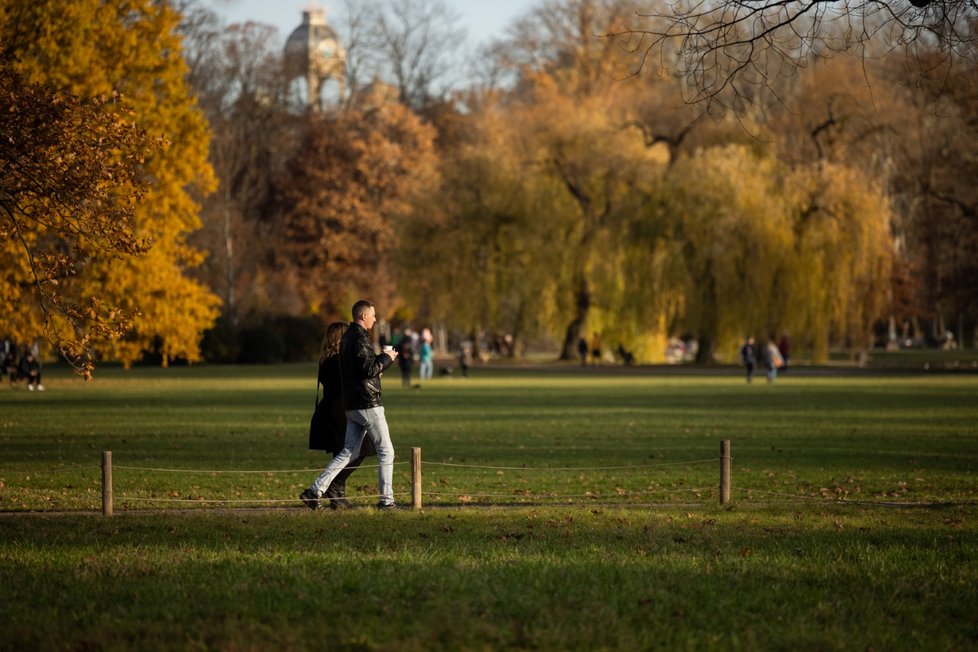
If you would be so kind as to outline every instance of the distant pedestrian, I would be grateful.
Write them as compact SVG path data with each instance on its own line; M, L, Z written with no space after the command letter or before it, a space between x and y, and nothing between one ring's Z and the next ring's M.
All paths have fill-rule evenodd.
M783 365L781 369L782 372L787 372L791 351L791 339L786 331L782 333L777 347L783 361Z
M419 375L421 380L431 380L433 373L433 345L432 347L433 338L430 329L426 328L422 330L419 355Z
M774 337L772 334L765 345L764 356L764 361L767 371L767 379L770 384L776 381L778 369L784 367L784 361L780 353L778 348L774 342Z
M20 361L18 371L19 377L27 380L28 384L28 390L33 391L36 389L43 392L45 388L41 382L41 369L40 364L33 350L27 348Z
M458 358L461 374L463 378L467 378L470 364L473 355L472 350L473 346L471 341L467 340L461 343L458 355Z
M757 352L754 338L749 336L740 350L740 356L746 372L746 382L751 384L757 360Z
M588 344L584 337L579 337L577 344L577 348L579 356L581 360L581 366L586 366L587 362L587 357L589 349Z
M397 347L398 355L397 361L401 371L402 381L402 386L406 388L411 388L411 379L414 361L413 357L414 353L414 342L410 329L405 331L404 337L400 341Z
M623 364L626 366L631 366L634 362L634 354L626 349L623 344L624 343L619 343L616 352L621 359Z
M10 387L16 387L18 376L18 361L16 353L16 345L12 343L6 343L5 349L2 353L2 369L0 369L0 373L7 373Z

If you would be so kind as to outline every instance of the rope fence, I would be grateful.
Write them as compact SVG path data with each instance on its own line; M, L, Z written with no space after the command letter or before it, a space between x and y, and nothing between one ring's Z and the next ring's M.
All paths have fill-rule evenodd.
M208 475L249 474L271 475L276 474L321 472L322 468L291 469L281 470L243 470L227 469L219 470L185 469L142 467L115 465L116 469L152 472L177 473L184 473ZM363 469L380 467L379 463L374 465L362 465L357 468ZM390 466L406 465L410 462L393 462Z
M504 470L519 471L570 472L601 470L632 470L671 466L684 466L720 462L720 505L730 501L730 469L729 440L722 440L720 458L713 458L639 465L581 467L544 467L480 465L449 462L426 462L430 466L452 467L500 471ZM102 451L102 516L113 516L115 501L113 485L113 470L167 473L191 473L205 475L238 474L257 474L266 475L315 472L320 469L261 470L198 470L120 465L113 468L111 451ZM470 502L474 499L506 498L510 499L557 500L591 499L607 497L629 497L668 493L682 493L700 495L710 490L697 488L674 490L631 491L619 490L605 496L591 491L581 494L558 494L554 492L534 492L500 494L483 492L450 492L428 491L429 496L437 497L450 496L457 497L460 502ZM295 504L295 499L232 499L172 498L119 496L119 502L189 503L200 504ZM423 504L421 448L411 448L411 462L393 462L392 466L411 464L411 507L415 510L422 510ZM351 499L381 498L379 496L358 496ZM378 468L378 464L362 466L358 468ZM409 494L402 493L394 495L404 496Z
M511 503L526 505L544 502L561 502L586 500L593 506L600 500L646 498L682 494L701 499L705 496L716 496L721 506L731 503L733 491L749 499L758 494L793 502L894 507L974 505L976 501L960 502L910 502L859 500L841 496L809 495L733 485L731 440L720 440L720 457L631 465L578 467L542 467L469 464L460 462L423 462L426 467L458 468L474 470L557 473L591 471L626 471L719 463L719 483L713 487L700 487L667 489L655 487L643 490L629 490L617 488L609 492L595 491L566 494L545 490L518 489L505 493L486 491L451 491L423 490L421 448L411 448L411 461L393 462L392 466L410 466L411 487L409 492L394 493L397 498L409 497L413 510L421 510L426 495L445 505L445 498L455 498L454 504L476 504L486 506L481 501L504 499ZM227 469L187 469L145 466L112 465L112 451L103 451L101 467L84 465L53 467L49 472L101 469L102 515L112 517L116 503L170 503L212 505L296 505L297 498L204 498L200 496L176 497L175 491L170 497L114 495L113 470L153 473L195 474L208 476L227 475L271 475L320 473L322 468L259 470ZM346 497L349 502L380 499L380 495L360 495ZM2 471L0 473L39 474L45 471ZM361 469L379 468L381 464L361 465Z
M428 466L435 466L458 467L493 470L541 471L569 471L592 470L611 470L626 469L630 470L665 466L688 465L709 462L714 462L719 458L704 459L676 462L640 465L607 466L585 467L531 467L521 466L517 467L507 466L495 466L475 465L456 463L432 462L424 462Z

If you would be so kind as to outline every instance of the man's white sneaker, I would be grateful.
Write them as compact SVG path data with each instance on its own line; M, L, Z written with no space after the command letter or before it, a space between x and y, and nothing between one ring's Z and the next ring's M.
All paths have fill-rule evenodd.
M40 391L45 391L45 387L41 384L38 384L37 386L37 390Z
M34 391L35 388L33 384L28 384L28 390L30 391Z

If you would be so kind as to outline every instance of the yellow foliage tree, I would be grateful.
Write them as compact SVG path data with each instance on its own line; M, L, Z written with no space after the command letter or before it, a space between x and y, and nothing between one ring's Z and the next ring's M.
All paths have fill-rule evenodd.
M700 342L700 361L711 361L715 353L732 360L742 337L752 335L763 338L784 329L796 334L799 343L812 351L813 360L825 360L830 343L840 343L856 351L870 346L871 326L887 304L892 252L890 207L887 198L855 168L825 163L788 170L774 158L738 145L705 149L679 161L670 171L658 209L672 217L671 251L672 271L666 275L683 280L683 321Z
M508 106L487 106L469 121L466 139L441 158L441 185L420 198L403 234L400 263L405 297L425 306L428 313L452 327L471 334L483 330L503 330L519 341L523 336L545 330L557 316L556 302L564 253L552 235L561 227L554 219L566 202L560 187L540 176L531 162L537 157L532 143L522 138Z
M795 240L791 301L793 329L804 334L815 360L826 360L830 343L839 343L855 354L872 346L872 324L881 317L890 300L890 283L893 259L892 214L889 201L873 182L856 169L836 164L822 163L795 170L787 179Z
M672 269L666 276L676 279L683 289L683 323L699 341L699 361L709 363L717 352L733 350L746 333L767 333L775 324L789 281L785 276L786 261L793 246L794 234L781 190L781 174L777 160L753 152L744 146L731 146L703 149L673 165L661 190L663 201L655 210L662 211L671 224L670 242Z
M144 253L146 246L133 235L133 208L149 183L142 171L142 161L153 144L129 121L129 115L114 97L83 101L46 86L26 83L8 64L0 69L0 144L0 298L4 306L4 335L24 344L37 337L37 322L43 323L44 332L81 374L90 375L91 361L86 351L94 340L115 338L128 326L130 316L92 296L84 296L77 285L78 272L99 257L126 257ZM104 110L113 104L118 111Z
M208 129L185 82L186 67L181 57L181 43L175 31L180 17L167 2L116 0L3 0L0 4L0 39L4 52L14 69L29 82L43 83L74 96L89 98L121 93L135 126L150 137L165 140L167 146L147 152L141 170L151 182L133 209L133 229L135 237L150 244L150 250L142 256L97 256L72 276L80 294L134 315L122 339L102 340L97 347L104 355L128 364L138 359L144 351L156 351L165 363L176 356L195 362L199 357L198 344L202 331L213 323L219 301L209 290L187 276L186 272L200 263L202 253L187 245L187 235L199 227L198 208L189 193L190 187L204 193L213 189L213 173L207 161ZM28 311L17 313L25 322L18 326L19 332L42 331L39 313ZM39 233L37 237L57 237L57 233Z

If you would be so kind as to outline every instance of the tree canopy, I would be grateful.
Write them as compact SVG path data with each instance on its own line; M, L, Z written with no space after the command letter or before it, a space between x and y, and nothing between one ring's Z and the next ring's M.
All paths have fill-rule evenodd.
M22 202L11 212L20 226L22 247L42 246L66 255L48 281L34 285L37 300L60 306L74 335L62 328L54 335L70 355L82 355L85 348L130 364L152 350L165 362L173 357L197 360L200 333L212 323L218 302L211 292L186 274L201 261L201 253L187 244L187 235L199 227L197 208L188 189L211 190L214 178L207 160L208 129L185 82L186 70L176 29L180 17L168 4L149 1L51 0L42 3L6 0L0 6L0 33L4 67L30 85L41 84L55 104L65 97L78 97L75 127L79 146L73 146L63 127L59 141L48 145L61 152L61 162L39 141L24 141L23 160L42 166L49 156L71 173L60 180L75 192L86 192L83 180L90 179L89 189L107 193L114 203L82 202L70 210L83 209L71 219L58 219L50 187L44 191L49 201L36 202L40 208ZM24 336L41 334L47 312L30 310L23 305L23 277L31 256L26 254L19 260L8 256L5 293L22 297L13 329ZM99 143L94 133L114 125L112 115L124 120L132 131L126 139L122 124ZM121 205L127 211L114 230L99 230L99 223L113 222ZM56 294L70 286L71 303L87 307L79 313ZM87 150L83 158L67 159L73 147ZM23 210L43 219L25 222ZM99 163L89 171L75 172L88 163ZM91 218L81 230L77 228L86 214ZM46 134L38 130L30 135L41 138ZM94 141L81 142L87 132Z
M297 318L316 334L324 321L343 317L354 294L366 294L384 306L384 316L480 342L507 335L513 352L534 344L574 356L576 339L599 336L607 350L628 349L640 361L661 360L670 338L698 341L700 361L733 360L740 340L749 333L760 338L785 331L817 360L839 347L855 352L879 341L881 321L926 323L936 336L948 318L974 324L972 270L975 204L967 144L974 129L974 62L921 35L910 59L882 47L863 59L841 46L833 58L821 57L840 42L828 5L811 6L827 29L796 47L782 39L753 61L749 42L720 51L717 74L734 73L716 96L700 95L704 71L668 49L682 43L642 0L551 0L534 4L482 58L483 77L466 87L449 86L465 76L448 68L456 31L436 0L393 1L351 4L344 34L348 95L326 97L317 114L292 102L270 28L252 24L221 28L198 11L184 24L191 79L217 135L210 152L222 189L201 205L206 227L194 240L216 253L199 277L226 296L226 321L247 331L290 319L286 338L292 342ZM663 57L638 69L643 24L660 32ZM704 26L761 4L737 6L700 4ZM887 43L882 32L871 32L866 48ZM737 23L744 36L767 19ZM706 116L696 98L723 109ZM417 44L418 33L441 34ZM876 24L846 13L864 28Z
M364 95L352 108L335 114L311 115L305 130L305 136L293 158L289 160L278 187L276 212L281 215L285 236L278 257L284 267L295 276L304 309L311 314L343 314L352 297L369 292L378 302L394 296L396 282L387 263L398 244L398 221L409 211L410 201L424 189L433 186L434 162L433 132L403 105Z
M110 113L105 107L119 103L118 96L82 100L39 84L28 84L8 64L0 67L0 135L0 254L2 277L0 293L5 309L6 336L27 343L43 331L82 373L90 373L91 363L85 352L95 341L118 338L127 330L133 316L105 303L97 296L85 294L77 281L78 275L100 258L117 259L144 254L149 245L134 235L134 207L149 185L141 166L152 147L146 136L132 125L130 112L122 108Z

